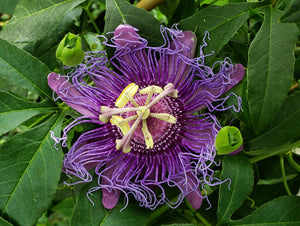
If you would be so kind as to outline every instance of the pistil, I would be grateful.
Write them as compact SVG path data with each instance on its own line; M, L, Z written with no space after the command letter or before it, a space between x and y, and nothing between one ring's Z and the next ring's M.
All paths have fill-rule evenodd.
M165 97L168 96L176 98L178 94L178 90L175 89L173 84L169 83L163 88L156 86L149 86L139 91L140 94L145 95L147 94L147 96L144 107L139 105L134 98L134 96L137 92L139 87L136 84L132 83L125 88L117 99L115 104L118 108L112 108L105 106L101 106L101 113L98 118L103 122L111 121L111 124L116 125L121 131L123 135L122 139L116 139L116 149L122 149L125 154L131 151L130 143L133 135L138 126L142 121L142 128L141 128L147 149L150 149L154 147L154 143L152 135L149 130L147 123L147 119L151 117L168 122L168 123L175 124L178 119L170 114L166 113L156 113L150 112L151 107L153 106ZM129 113L127 112L135 112L136 114L123 119L119 114ZM129 101L134 107L124 107ZM131 127L129 126L128 122L134 120L135 120ZM154 93L158 95L153 98Z

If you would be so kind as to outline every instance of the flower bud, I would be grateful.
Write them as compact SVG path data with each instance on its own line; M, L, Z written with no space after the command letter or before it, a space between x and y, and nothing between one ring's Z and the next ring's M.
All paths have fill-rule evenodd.
M232 154L236 154L242 150L243 150L243 139L239 129L233 126L224 126L219 132L216 138L215 145L216 150L219 155Z
M72 67L77 65L83 61L84 59L84 51L80 48L82 48L81 39L78 35L75 35L71 33L67 33L60 43L56 51L56 57L57 59L62 61L63 64Z

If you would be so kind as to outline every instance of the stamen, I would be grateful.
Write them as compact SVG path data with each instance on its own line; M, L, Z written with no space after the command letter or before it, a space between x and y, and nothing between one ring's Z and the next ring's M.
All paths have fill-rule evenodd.
M152 92L152 93L156 93L158 94L164 91L163 90L161 87L157 86L152 85L154 86L149 86L139 91L140 94L148 94Z
M154 93L154 88L155 87L151 86L150 91L148 94L145 104L147 106L149 104Z
M142 129L143 134L145 141L147 150L148 149L153 148L154 144L152 136L148 129L146 120L142 120L142 126L143 124Z
M134 115L129 117L128 117L122 120L119 124L120 125L122 125L124 123L128 123L130 121L137 119L138 115Z
M154 93L159 94L163 92L163 89L161 87L157 86L150 86L148 87L147 87L139 91L140 94L148 94L145 104L145 106L149 104L152 97Z
M106 106L102 106L101 109L101 113L103 113L99 115L99 120L106 123L106 121L107 123L112 115L117 115L123 113L137 111L141 108L111 108Z
M175 124L177 119L173 116L167 113L150 113L150 117L153 117L167 122L173 124Z
M121 140L117 139L116 142L116 149L118 150L122 148L123 152L126 153L130 152L131 148L130 147L130 142L133 134L139 124L142 119L143 115L143 113L141 113L136 120L128 132L123 137Z
M120 108L124 107L129 101L128 96L129 96L133 97L137 92L139 88L139 86L134 83L129 84L126 88L125 88L117 99L115 103L116 106Z
M129 92L125 92L125 94L128 99L135 107L139 107L139 105L132 96L129 96L131 95L127 93Z
M129 124L123 121L125 120L123 118L119 116L113 115L110 120L111 124L115 125L119 128L120 128L121 131L123 135L126 135L130 129Z
M146 106L147 109L149 109L156 103L166 96L170 96L175 98L179 95L176 94L178 94L178 90L176 89L174 89L174 85L172 83L168 83L164 88L164 91L154 98L154 101L153 99L151 103Z
M176 89L174 89L174 85L172 83L168 83L164 88L164 90L170 90L171 91L168 95L168 96L176 98L178 97L178 90Z

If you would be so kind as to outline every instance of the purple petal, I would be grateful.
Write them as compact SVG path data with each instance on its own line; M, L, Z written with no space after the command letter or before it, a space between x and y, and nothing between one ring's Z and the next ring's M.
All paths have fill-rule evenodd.
M234 65L234 72L230 74L230 79L233 81L229 84L228 84L225 90L221 95L225 93L240 82L241 82L244 76L245 71L244 70L244 66L241 64L238 64Z
M111 188L111 187L108 189L104 187L102 189L102 202L104 206L106 209L110 209L114 208L117 204L119 199L120 194L120 190ZM117 160L114 160L107 163L106 168L107 170L104 171L101 181L101 184L105 186L110 186L113 184L109 181L113 174L115 170L118 166L116 163Z
M140 41L140 36L136 33L136 29L129 25L120 25L115 29L114 36L114 41L118 46L119 47L126 47L130 49L133 49L142 45L143 45L143 42Z
M194 57L197 44L197 39L195 35L192 31L185 31L183 32L182 32L181 36L178 37L177 40L172 42L170 48L171 49L175 50L177 48L181 48L183 49L179 52L183 55L189 58L193 58Z
M103 193L102 201L103 205L106 209L110 209L114 208L117 204L119 199L120 193L120 191L118 190L111 190L111 192L107 189L106 188L102 188L102 195Z
M48 75L48 84L51 89L55 92L56 92L59 97L68 105L80 113L85 116L92 117L97 117L95 114L90 111L85 107L75 103L67 100L68 96L74 98L78 97L78 99L83 98L85 98L66 78L62 77L56 73L53 72ZM63 94L62 90L67 90L67 92Z
M190 193L186 196L187 201L189 202L194 209L199 209L201 207L202 203L202 197L198 194L200 194L200 190L198 187L197 190Z
M242 80L244 76L244 67L240 64L236 64L230 69L234 72L227 73L225 67L223 72L219 72L218 74L214 74L213 77L201 80L195 81L194 84L195 89L186 97L185 103L187 107L189 113L193 113L205 107L209 106L221 96L228 91ZM228 81L225 80L230 80Z
M191 72L191 64L187 63L188 59L184 58L186 57L192 59L194 56L197 44L197 39L194 33L190 31L185 31L176 35L170 45L170 49L175 51L171 54L162 55L162 57L159 61L159 69L162 73L166 73L168 78L170 78L170 83L171 81L180 92L182 90L191 83L192 79Z
M176 181L179 182L177 185L183 193L187 194L185 198L187 199L187 201L191 204L194 209L199 209L202 203L202 199L198 181L196 177L192 172L187 172L186 174L186 178L183 180L186 180L186 182L181 184L179 180Z

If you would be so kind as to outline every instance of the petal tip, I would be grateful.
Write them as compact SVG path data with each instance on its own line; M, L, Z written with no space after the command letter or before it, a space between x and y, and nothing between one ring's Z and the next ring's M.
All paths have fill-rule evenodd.
M119 199L120 193L120 191L118 190L112 190L112 192L109 192L108 189L104 188L103 187L102 192L103 193L102 202L103 206L107 209L110 209L114 208L117 204Z
M194 209L199 209L201 207L202 203L202 198L199 194L200 192L198 188L197 190L190 193L186 196L186 198L187 200Z
M232 74L231 76L232 78L233 79L237 82L235 83L239 83L243 78L245 73L244 66L241 64L237 64L235 65L236 69Z

